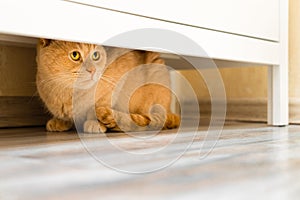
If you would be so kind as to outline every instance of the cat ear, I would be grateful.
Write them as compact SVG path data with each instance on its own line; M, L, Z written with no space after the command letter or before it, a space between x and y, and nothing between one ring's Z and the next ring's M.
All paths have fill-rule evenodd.
M41 38L40 37L39 42L41 46L41 47L45 47L50 45L51 41L50 39L45 39Z

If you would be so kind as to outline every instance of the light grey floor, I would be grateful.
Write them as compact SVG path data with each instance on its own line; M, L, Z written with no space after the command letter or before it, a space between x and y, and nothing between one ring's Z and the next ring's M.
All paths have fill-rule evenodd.
M228 123L219 136L219 131L214 131L207 137L205 131L191 132L187 131L176 134L176 130L164 132L156 136L149 137L145 134L130 136L125 134L97 135L83 135L79 138L76 133L47 133L41 128L11 129L0 129L0 199L240 199L300 199L300 126L292 126L279 128L271 127L261 124Z

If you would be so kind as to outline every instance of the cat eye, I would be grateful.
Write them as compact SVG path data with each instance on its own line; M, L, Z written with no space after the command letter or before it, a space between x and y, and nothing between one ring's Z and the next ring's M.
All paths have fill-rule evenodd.
M81 57L80 53L78 51L74 51L70 53L70 55L71 59L75 61L79 61Z
M92 55L92 59L95 61L99 60L100 58L100 53L97 51L95 51Z

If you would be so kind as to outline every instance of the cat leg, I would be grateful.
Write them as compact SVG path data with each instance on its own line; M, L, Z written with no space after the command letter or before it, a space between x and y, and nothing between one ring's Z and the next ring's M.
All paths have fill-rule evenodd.
M180 124L180 117L177 115L172 113L168 113L167 116L166 120L164 124L164 129L169 129L178 128Z
M149 125L148 124L149 130L156 130L167 129L171 129L178 128L180 124L180 117L177 115L172 113L168 113L166 116L163 114L157 113L153 113L149 116L151 121Z
M111 128L116 128L117 126L117 124L114 118L112 110L106 107L99 107L97 108L96 109L96 115L98 120L108 128L113 129Z
M96 107L96 113L98 120L108 128L117 131L141 131L150 130L169 129L178 128L180 124L180 118L177 114L169 113L165 116L159 113L153 113L149 116L140 114L131 114L115 111L109 108L105 107Z
M94 115L94 111L91 109L90 109L87 114L87 119L84 123L84 132L87 133L105 133L107 130L106 126L102 123L97 120Z
M52 132L59 131L57 132L67 131L71 129L73 125L73 122L71 121L67 121L59 119L54 117L54 118L51 119L47 122L46 127L47 131L54 131Z
M86 120L84 124L84 132L87 133L105 133L107 130L107 128L97 120Z
M180 124L180 118L178 115L171 113L167 113L167 115L166 115L163 113L151 113L150 117L149 115L151 121L149 125L149 130L154 130L169 129L178 128Z
M150 122L150 119L146 116L139 114L130 114L113 110L107 107L100 107L96 108L96 113L98 120L102 123L108 128L115 131L140 131L147 130Z

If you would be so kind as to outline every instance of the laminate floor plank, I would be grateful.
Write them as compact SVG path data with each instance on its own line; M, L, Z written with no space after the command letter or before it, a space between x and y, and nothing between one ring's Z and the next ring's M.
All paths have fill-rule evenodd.
M32 128L0 129L0 199L128 199L298 199L300 194L300 126L293 125L286 127L269 127L263 124L253 123L227 122L220 135L218 131L211 132L212 136L206 137L206 127L201 127L198 131L194 132L187 130L179 134L175 130L163 131L154 137L146 137L145 133L135 134L141 138L133 138L123 133L101 134L87 134L79 135L73 131L65 133L53 133L45 132L43 127Z

